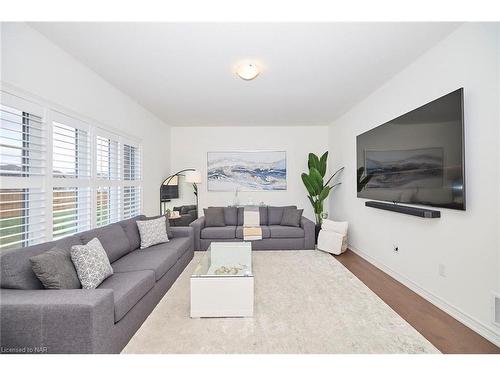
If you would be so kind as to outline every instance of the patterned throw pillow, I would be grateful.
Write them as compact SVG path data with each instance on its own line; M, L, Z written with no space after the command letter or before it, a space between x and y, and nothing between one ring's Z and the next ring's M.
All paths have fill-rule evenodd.
M136 222L140 233L141 243L140 248L142 249L161 243L168 242L169 240L166 230L166 216L161 217L153 220L139 221Z
M95 289L107 278L113 274L113 271L106 253L100 242L97 238L94 238L85 245L74 245L71 249L71 259L75 267L79 279L83 289Z

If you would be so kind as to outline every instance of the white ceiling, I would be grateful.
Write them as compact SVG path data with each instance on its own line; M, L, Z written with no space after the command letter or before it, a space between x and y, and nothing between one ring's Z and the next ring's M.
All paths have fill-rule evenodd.
M369 94L456 28L457 23L246 23L235 24L213 23L30 23L33 27L169 124L173 126L211 126L327 125ZM254 81L243 81L234 74L235 63L248 59L257 61L264 70Z

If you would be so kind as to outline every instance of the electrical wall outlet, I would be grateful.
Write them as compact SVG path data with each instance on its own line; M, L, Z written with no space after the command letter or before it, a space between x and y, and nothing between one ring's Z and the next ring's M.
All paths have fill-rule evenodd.
M438 266L438 272L439 276L444 277L446 277L446 270L445 265L440 263Z

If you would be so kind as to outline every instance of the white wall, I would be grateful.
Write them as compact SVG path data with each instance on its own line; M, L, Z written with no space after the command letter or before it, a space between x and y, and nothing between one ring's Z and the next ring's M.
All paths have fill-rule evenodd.
M23 23L2 23L2 54L1 81L97 122L99 126L115 129L142 140L143 148L143 176L144 180L143 211L149 215L158 214L159 206L159 187L163 179L169 174L170 166L170 130L167 125L134 101L29 26Z
M335 155L334 164L346 166L343 183L331 201L331 210L336 218L350 221L349 240L351 247L410 286L499 344L500 331L492 322L492 290L500 291L499 206L499 184L500 114L499 109L500 89L499 70L500 64L498 24L465 24L336 121L330 129L330 152ZM365 200L356 198L356 135L381 124L460 87L464 87L465 93L467 212L441 209L441 219L425 219L364 207ZM446 271L446 278L438 275L438 264L444 264ZM399 253L393 252L393 244L398 244Z
M237 151L252 150L287 151L287 190L271 192L239 192L239 202L244 203L251 199L256 203L263 202L270 205L282 205L295 204L300 208L304 208L304 215L314 221L314 216L310 203L307 198L307 192L300 177L301 173L307 171L307 159L309 151L319 154L328 150L328 126L309 126L305 127L294 126L290 127L172 127L172 172L191 167L200 170L202 174L202 183L199 188L200 192L200 209L215 205L227 205L233 203L234 192L207 192L207 151ZM326 203L325 207L326 211L328 207Z

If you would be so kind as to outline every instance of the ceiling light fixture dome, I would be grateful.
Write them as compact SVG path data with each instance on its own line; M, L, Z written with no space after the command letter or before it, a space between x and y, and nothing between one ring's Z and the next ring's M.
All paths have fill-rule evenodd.
M238 66L237 71L237 75L241 78L245 80L251 80L255 78L259 75L260 71L258 66L256 64L252 63L246 63Z

